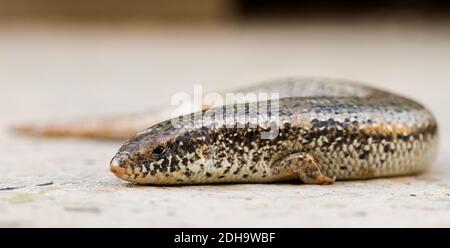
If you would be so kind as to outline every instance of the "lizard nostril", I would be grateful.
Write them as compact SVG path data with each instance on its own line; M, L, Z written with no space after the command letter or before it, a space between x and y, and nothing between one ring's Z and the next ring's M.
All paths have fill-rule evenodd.
M117 155L112 159L110 164L113 166L120 167L125 167L125 166L130 158L130 157L127 153L123 153L119 155Z
M117 156L112 159L110 163L110 171L114 173L117 176L119 176L125 173L126 162L128 158L128 157L123 156L121 155L122 156Z
M111 160L110 165L112 167L123 167L121 166L125 164L123 159L119 157L115 157Z

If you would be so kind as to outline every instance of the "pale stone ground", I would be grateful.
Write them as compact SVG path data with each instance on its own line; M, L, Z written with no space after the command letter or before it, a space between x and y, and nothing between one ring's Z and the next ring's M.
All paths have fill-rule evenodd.
M371 24L354 24L342 25L310 23L302 26L289 25L282 27L260 25L241 27L208 28L191 32L181 29L111 27L107 29L81 27L0 27L0 82L2 91L0 128L0 227L110 227L114 226L179 227L263 227L392 226L450 227L450 134L449 130L450 54L450 24L406 24L386 23L379 26ZM188 187L133 187L113 177L106 166L121 143L69 139L42 139L17 136L7 132L8 125L21 121L115 113L137 112L158 103L169 103L171 95L178 91L191 91L194 83L203 84L207 90L228 88L265 79L293 75L313 75L348 78L367 82L409 95L423 102L435 112L441 126L441 147L438 159L429 173L421 176L360 181L340 182L330 186L317 186L293 184L192 186Z

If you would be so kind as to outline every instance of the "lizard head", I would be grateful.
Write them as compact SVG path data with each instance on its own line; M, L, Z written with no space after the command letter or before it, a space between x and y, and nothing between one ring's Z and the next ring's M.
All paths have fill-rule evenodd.
M130 139L123 145L112 159L110 163L110 170L118 177L127 181L145 184L166 184L181 183L186 180L190 172L188 168L190 164L194 163L205 156L205 143L206 141L204 129L199 129L179 128L173 127L170 120L151 127L139 133ZM201 157L198 155L202 152Z

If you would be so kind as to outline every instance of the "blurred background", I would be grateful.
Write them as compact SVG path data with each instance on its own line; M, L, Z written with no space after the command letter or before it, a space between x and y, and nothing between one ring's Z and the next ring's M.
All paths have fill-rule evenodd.
M430 87L448 87L450 52L450 2L441 0L370 0L366 1L310 0L291 1L221 0L132 0L128 1L110 0L77 1L61 0L0 0L0 84L6 93L2 101L14 105L14 109L6 108L2 118L18 119L27 118L31 119L65 115L71 116L92 113L139 111L160 102L169 103L171 95L178 91L191 91L194 83L201 84L208 90L231 88L258 81L277 77L303 75L349 78L383 86L412 95L427 103L437 97Z
M300 0L296 1L254 0L77 0L0 0L0 151L0 189L8 189L0 192L0 226L300 226L329 226L338 224L348 226L450 226L450 186L448 165L450 150L450 120L448 112L450 85L450 2L442 0ZM107 172L107 164L121 144L89 141L40 139L18 136L8 132L8 127L15 123L115 114L141 112L155 105L170 104L171 95L179 91L193 92L193 84L202 84L205 91L231 89L263 80L291 76L313 76L345 78L363 82L409 96L425 104L436 114L441 128L441 153L431 175L423 178L403 178L387 181L358 182L339 184L331 197L326 197L328 189L303 186L296 192L288 185L229 187L220 193L216 188L172 188L169 195L152 188L129 189ZM199 204L185 205L186 197L195 198ZM34 185L50 185L46 191ZM165 199L155 203L152 199ZM80 214L90 218L79 218Z
M336 17L348 19L373 17L377 18L389 16L408 15L415 17L446 17L449 11L450 3L444 0L370 0L364 1L348 0L267 0L173 0L169 2L162 0L130 0L126 2L118 0L83 0L74 2L67 0L1 0L1 7L2 21L6 22L17 21L80 22L180 22L205 22L246 21L253 18L261 19L276 18L284 20L290 18L332 18Z

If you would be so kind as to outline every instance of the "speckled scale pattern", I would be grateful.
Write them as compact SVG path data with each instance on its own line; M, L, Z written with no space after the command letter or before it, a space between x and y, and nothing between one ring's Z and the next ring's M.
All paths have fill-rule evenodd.
M298 175L290 168L281 168L280 161L288 155L297 153L310 155L326 176L339 180L352 179L364 179L385 176L394 176L418 173L427 169L434 159L438 142L438 133L436 121L431 113L421 105L409 99L377 89L344 80L296 78L266 82L243 89L237 92L275 92L279 94L279 118L276 124L278 135L273 139L261 139L261 132L269 131L267 126L260 126L255 117L260 120L269 117L259 113L244 102L233 106L247 111L227 115L223 118L206 116L207 111L217 111L213 109L186 115L181 128L175 128L170 120L160 123L141 132L127 142L118 152L112 161L122 170L114 170L117 176L128 181L145 184L195 184L233 182L271 182L298 179ZM161 150L163 154L154 154L157 148ZM232 128L228 127L230 123L236 125Z

